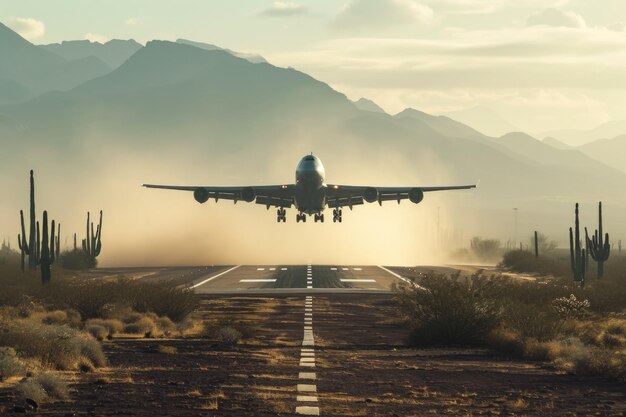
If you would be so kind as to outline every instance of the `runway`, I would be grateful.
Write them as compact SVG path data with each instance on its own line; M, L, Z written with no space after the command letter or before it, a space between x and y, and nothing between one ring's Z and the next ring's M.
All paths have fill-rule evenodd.
M197 294L234 295L240 294L257 295L281 295L364 293L387 293L391 292L393 285L409 281L408 270L381 266L345 265L263 265L237 265L224 267L218 271L213 271L205 276L193 280L189 285ZM450 272L454 273L455 269L446 267L420 267L423 272L434 270Z

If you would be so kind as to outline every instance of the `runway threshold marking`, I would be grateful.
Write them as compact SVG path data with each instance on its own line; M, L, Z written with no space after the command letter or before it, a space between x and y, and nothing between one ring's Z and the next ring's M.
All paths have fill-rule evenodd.
M376 280L374 279L340 279L341 282L364 282L362 283L369 282L376 282Z
M239 282L246 283L257 283L272 282L276 282L276 279L240 279Z
M380 265L378 265L379 268L387 272L397 278L408 284L418 288L426 290L425 289L425 288L419 285L408 279L403 277L396 273Z
M231 268L218 274L211 277L202 281L201 282L190 287L192 289L194 289L204 284L222 276L240 267L242 265L238 265L236 266Z

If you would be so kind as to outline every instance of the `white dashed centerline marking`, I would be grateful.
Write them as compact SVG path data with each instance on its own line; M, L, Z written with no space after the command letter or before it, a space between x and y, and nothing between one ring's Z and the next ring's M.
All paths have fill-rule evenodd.
M310 368L315 368L314 334L312 328L312 314L313 296L306 296L305 301L304 330L299 367ZM304 383L299 383L296 387L297 394L296 398L297 404L304 404L296 406L295 414L304 415L320 415L320 410L318 405L317 388L316 384ZM307 381L316 380L316 372L299 372L299 380ZM314 405L303 405L307 403L316 404ZM310 284L307 288L311 288Z
M264 268L257 268L257 271L263 271L266 269Z

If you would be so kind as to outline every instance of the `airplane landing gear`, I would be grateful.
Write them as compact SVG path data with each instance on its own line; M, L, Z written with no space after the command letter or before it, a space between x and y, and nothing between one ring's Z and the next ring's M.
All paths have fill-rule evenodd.
M318 221L323 223L324 221L324 214L315 214L314 217L314 221L317 222L319 222Z
M306 222L306 214L302 213L300 213L296 215L296 222L301 222L299 221Z
M342 221L342 209L334 209L333 212L333 222L337 222L341 223Z
M277 211L277 222L286 222L286 210L283 208L278 208Z

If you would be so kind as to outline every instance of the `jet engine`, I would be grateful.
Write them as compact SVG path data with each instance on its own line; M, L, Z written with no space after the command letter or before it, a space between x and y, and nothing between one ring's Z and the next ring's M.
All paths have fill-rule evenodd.
M408 197L411 202L416 204L420 203L423 199L424 195L422 190L418 188L411 188L413 189L409 190Z
M248 202L252 202L255 200L256 196L255 190L251 187L246 187L242 189L241 193L241 197L243 201Z
M369 187L365 189L363 193L363 197L366 202L371 203L375 202L378 200L379 194L377 189L373 187Z
M199 188L195 190L193 194L194 198L197 202L202 204L208 201L209 197L209 191L204 188Z

